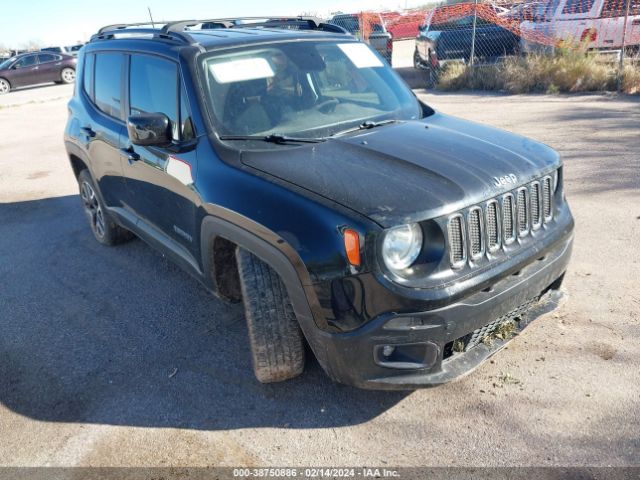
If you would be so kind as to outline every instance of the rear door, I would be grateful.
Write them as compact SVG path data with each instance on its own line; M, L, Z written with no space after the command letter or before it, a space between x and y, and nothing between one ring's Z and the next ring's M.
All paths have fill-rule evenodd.
M87 109L87 114L81 126L80 124L82 141L90 159L92 173L108 208L118 208L124 211L128 201L123 174L121 147L121 138L125 130L125 114L123 102L124 84L124 55L116 52L99 52L85 55L82 84L83 94L87 96L93 108Z
M555 23L555 33L558 39L574 42L582 42L586 48L596 48L599 34L598 27L599 27L597 19L602 8L603 0L567 0L561 3L556 12L554 19Z
M625 45L636 45L640 44L640 0L630 0L629 9L629 13L625 31L625 20L627 5L627 1L615 0L604 0L601 14L598 20L600 34L598 40L598 47L617 49L621 48L623 43L623 35Z
M196 236L194 199L196 195L192 188L195 178L196 166L196 146L197 140L192 127L190 111L177 63L167 58L144 54L132 54L129 58L129 81L127 114L163 113L170 119L172 131L172 144L165 147L146 147L133 145L125 137L127 154L124 166L131 207L138 217L138 226L155 240L173 250L179 250L183 258L185 248L192 257L198 258L199 240Z
M51 53L40 53L38 55L40 76L43 82L53 82L61 80L62 56Z

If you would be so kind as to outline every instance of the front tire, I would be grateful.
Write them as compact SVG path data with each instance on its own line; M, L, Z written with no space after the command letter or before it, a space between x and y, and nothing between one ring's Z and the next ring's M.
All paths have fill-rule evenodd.
M303 373L305 358L304 339L287 293L286 288L279 276L270 266L246 250L237 248L236 255L251 349L253 367L256 378L262 383L281 382L295 377Z
M129 240L134 237L131 233L114 222L104 207L101 199L98 194L92 178L88 170L83 170L78 177L80 196L85 213L89 221L94 236L98 242L104 245L111 246L119 244Z
M11 86L8 80L4 79L5 78L0 78L0 95L8 94L11 90Z
M75 82L76 77L76 73L74 69L72 68L64 68L61 73L61 82L67 84L71 84Z

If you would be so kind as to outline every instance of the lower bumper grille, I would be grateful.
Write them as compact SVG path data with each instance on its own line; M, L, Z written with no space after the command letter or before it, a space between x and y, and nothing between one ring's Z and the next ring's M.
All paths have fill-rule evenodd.
M520 321L527 313L538 301L540 297L535 297L522 304L513 310L490 323L474 331L463 338L464 346L464 351L467 351L483 342L488 337L499 329L503 324Z

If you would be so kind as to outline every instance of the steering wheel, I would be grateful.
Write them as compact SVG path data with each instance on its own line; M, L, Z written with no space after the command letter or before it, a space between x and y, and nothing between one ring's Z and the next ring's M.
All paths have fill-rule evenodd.
M340 103L338 99L334 98L330 98L332 99L325 100L319 103L314 106L321 112L327 114L333 112L339 103Z

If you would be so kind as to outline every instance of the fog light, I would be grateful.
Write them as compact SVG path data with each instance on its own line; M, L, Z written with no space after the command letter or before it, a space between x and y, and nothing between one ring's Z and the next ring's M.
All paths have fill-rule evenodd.
M395 347L389 345L385 345L387 346L384 346L382 352L384 357L389 357L394 353L395 349Z

